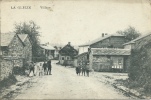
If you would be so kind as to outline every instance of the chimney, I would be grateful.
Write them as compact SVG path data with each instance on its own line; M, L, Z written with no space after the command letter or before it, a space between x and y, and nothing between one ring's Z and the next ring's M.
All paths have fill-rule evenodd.
M68 42L68 45L70 45L70 42Z
M102 37L104 37L108 35L108 33L102 33Z
M102 33L102 37L104 37L104 33Z

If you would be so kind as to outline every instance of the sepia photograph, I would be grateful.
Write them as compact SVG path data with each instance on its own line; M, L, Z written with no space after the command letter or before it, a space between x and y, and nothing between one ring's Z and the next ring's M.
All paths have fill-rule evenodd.
M112 99L124 99L128 100L135 99L151 99L151 0L35 0L1 0L0 3L0 100L19 100L38 99L42 100L47 99Z

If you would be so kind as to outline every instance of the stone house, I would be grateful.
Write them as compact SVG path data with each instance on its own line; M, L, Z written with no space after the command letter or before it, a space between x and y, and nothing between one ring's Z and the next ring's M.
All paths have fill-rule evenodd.
M89 61L90 61L89 63L93 70L94 69L96 71L121 71L119 72L127 71L127 65L126 60L128 59L128 55L129 57L131 53L130 49L113 48L91 48L91 50L89 56Z
M62 48L59 52L59 62L62 66L66 60L67 65L73 65L74 61L73 63L74 57L74 56L78 55L78 51L76 49L75 50L73 46L71 46L70 42Z
M26 62L31 62L32 60L32 44L28 35L29 34L18 34L19 37L25 45L24 48L24 54L25 60L24 58L26 64Z
M85 44L79 46L79 55L84 53L87 52L88 52L88 54L87 58L89 63L90 69L94 69L96 71L126 71L128 66L127 64L126 66L126 61L127 61L130 54L131 53L129 49L124 49L124 48L123 44L126 43L127 39L126 41L125 36L117 34L113 35L109 35L104 37L101 37L95 40Z
M55 46L54 49L55 47L54 57L55 59L59 59L59 51L62 49L59 47Z
M2 33L1 36L0 51L1 52L0 55L0 69L1 73L0 71L1 80L3 80L3 79L8 77L11 73L12 75L12 71L13 67L22 67L24 63L24 55L23 50L25 45L21 40L16 33Z

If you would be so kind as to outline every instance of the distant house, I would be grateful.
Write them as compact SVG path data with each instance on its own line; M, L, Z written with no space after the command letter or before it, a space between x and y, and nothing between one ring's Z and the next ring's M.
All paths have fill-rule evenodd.
M148 34L143 36L141 36L131 41L124 44L123 44L125 49L131 49L131 50L139 48L147 43L149 42L147 41L151 41L151 33Z
M53 59L55 55L54 56L55 50L56 49L52 46L48 44L42 44L40 45L42 53L45 55L46 59Z
M25 45L19 37L14 33L2 33L1 35L0 50L1 54L0 52L0 69L1 73L0 71L1 80L3 80L3 79L8 77L11 73L12 75L12 71L13 67L22 67L24 63L24 55L23 50Z
M62 49L59 47L55 46L54 49L55 47L54 57L57 59L59 59L59 51Z
M18 34L19 37L25 45L24 48L25 63L26 62L31 62L32 60L32 44L28 35L29 34Z
M94 69L96 71L126 71L128 66L126 63L130 54L131 54L130 50L124 49L124 48L123 44L126 43L127 39L126 41L125 36L117 34L115 35L110 35L103 37L101 37L93 41L86 44L82 45L79 46L79 56L78 56L80 59L83 54L87 54L87 59L89 63L90 69Z
M60 64L62 64L63 65L66 60L67 65L73 65L73 62L74 56L78 55L78 51L76 49L75 50L73 46L71 46L70 42L62 48L59 52L59 60Z

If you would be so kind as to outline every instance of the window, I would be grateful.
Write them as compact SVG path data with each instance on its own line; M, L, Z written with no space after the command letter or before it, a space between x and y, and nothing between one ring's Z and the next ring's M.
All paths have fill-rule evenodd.
M62 60L64 60L64 57L62 57Z
M67 60L70 60L70 57L67 57Z
M118 59L118 64L121 65L122 63L122 59Z

